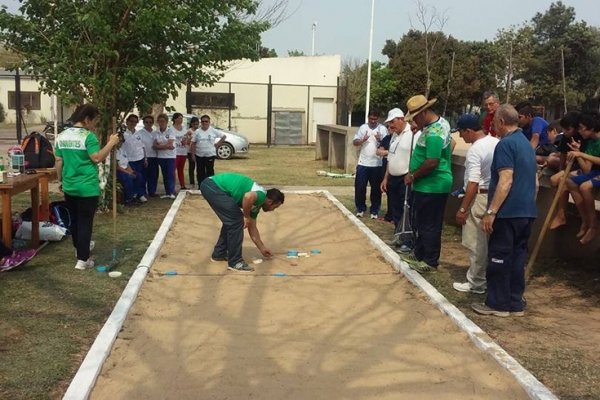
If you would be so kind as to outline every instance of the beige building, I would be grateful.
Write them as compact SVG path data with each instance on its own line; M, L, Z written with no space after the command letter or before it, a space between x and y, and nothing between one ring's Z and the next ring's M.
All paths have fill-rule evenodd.
M42 93L38 81L29 76L21 76L20 82L22 115L26 125L38 125L52 119L52 100L51 96ZM5 114L5 123L16 124L16 107L15 84L15 72L0 69L0 102L3 106Z
M211 118L213 125L243 134L253 143L267 143L269 131L272 144L301 144L314 143L316 139L316 124L335 124L338 113L338 79L341 69L341 59L339 55L328 56L273 58L266 58L256 62L245 60L233 62L221 80L212 87L193 87L189 96L189 105L193 114L208 114ZM179 96L166 104L180 112L186 112L186 91L183 87Z
M240 133L247 137L251 143L296 144L307 144L316 142L316 124L336 124L338 112L338 79L341 69L340 55L326 56L267 58L254 62L243 60L232 62L221 80L211 87L194 87L187 94L187 88L182 87L177 97L169 100L166 105L175 111L185 113L189 110L196 115L209 114L213 125ZM25 122L29 124L40 124L52 119L53 114L51 97L41 93L38 82L26 76L21 78L22 103ZM0 102L4 105L7 123L16 123L14 73L0 70ZM58 120L67 120L71 114L59 111Z

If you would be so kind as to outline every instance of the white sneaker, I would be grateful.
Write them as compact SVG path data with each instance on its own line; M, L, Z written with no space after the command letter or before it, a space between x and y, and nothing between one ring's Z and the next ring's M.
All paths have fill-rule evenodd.
M176 196L173 194L172 194L167 197L171 199L176 199Z
M362 218L364 216L364 212L360 211L362 212L357 212L356 215L356 217Z
M458 291L463 292L469 292L479 294L483 294L485 293L485 289L475 288L473 288L469 282L460 283L458 282L454 282L453 284L453 288Z
M78 260L76 264L75 269L80 270L84 270L89 269L94 267L94 263L92 259L88 259L87 261Z
M170 196L165 194L166 195L161 195L160 198L163 199L170 198Z
M142 195L143 196L139 196L139 198L138 198L140 202L145 203L148 201L146 197Z
M378 215L376 214L371 214L370 217L372 219L377 219L378 217Z

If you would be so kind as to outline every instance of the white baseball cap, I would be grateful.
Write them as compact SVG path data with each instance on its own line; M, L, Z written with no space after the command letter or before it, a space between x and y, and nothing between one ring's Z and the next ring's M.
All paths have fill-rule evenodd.
M392 108L388 113L387 119L386 119L384 123L387 123L391 121L396 118L404 118L405 116L403 112L400 108Z

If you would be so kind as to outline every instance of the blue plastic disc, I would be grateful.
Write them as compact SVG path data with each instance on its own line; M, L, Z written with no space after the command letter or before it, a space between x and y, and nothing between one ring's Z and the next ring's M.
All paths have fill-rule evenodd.
M167 271L163 273L163 275L172 276L173 276L177 275L177 271Z
M311 249L311 254L319 254L322 252L318 249Z
M108 268L106 266L102 265L98 265L97 267L96 265L96 271L99 272L106 272Z
M287 276L287 274L283 272L277 272L273 274L274 276L279 277L283 277Z

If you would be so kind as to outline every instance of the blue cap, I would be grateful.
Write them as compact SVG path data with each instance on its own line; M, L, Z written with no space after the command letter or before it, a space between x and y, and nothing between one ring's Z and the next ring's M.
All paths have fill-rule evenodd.
M453 131L454 132L465 129L479 130L483 127L480 121L480 117L478 115L474 114L465 113L460 116L457 122L456 127Z

